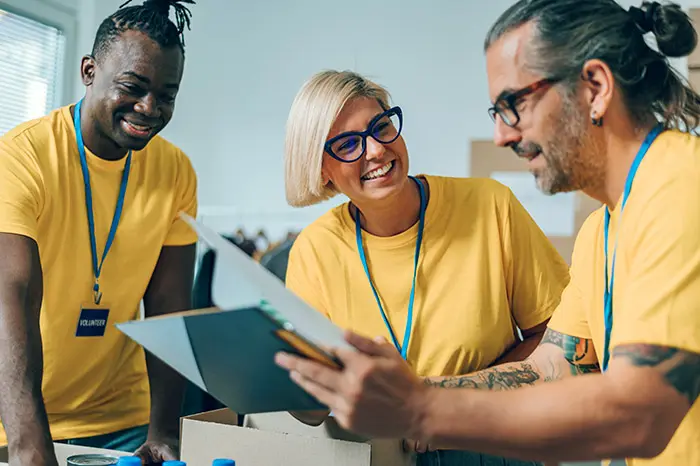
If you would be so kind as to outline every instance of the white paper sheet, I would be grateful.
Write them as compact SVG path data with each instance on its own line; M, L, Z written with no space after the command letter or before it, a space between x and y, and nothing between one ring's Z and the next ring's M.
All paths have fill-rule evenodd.
M576 197L575 193L561 193L553 195L545 195L538 189L533 175L528 172L508 171L497 171L492 173L492 178L509 187L516 197L526 209L546 235L552 237L567 237L575 235L575 223Z
M213 230L185 214L181 214L182 218L192 226L202 240L208 244L216 253L212 284L212 300L217 307L228 310L242 307L259 305L261 300L265 300L282 316L291 323L300 334L319 345L331 347L352 348L343 338L343 331L320 313L313 309L293 293L274 275L258 263L253 260L236 246Z

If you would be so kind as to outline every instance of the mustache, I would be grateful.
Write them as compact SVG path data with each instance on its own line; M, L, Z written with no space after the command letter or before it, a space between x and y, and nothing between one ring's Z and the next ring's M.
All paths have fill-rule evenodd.
M543 152L542 147L536 143L528 142L523 142L519 143L514 143L509 146L515 152L518 157L523 157L529 159L532 154L539 153Z

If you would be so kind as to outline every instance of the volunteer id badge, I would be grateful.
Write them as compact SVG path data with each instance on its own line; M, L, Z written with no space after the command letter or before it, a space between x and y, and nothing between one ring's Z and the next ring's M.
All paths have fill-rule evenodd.
M104 336L106 329L109 313L109 307L104 305L99 305L92 303L82 305L76 333L76 337L100 337Z

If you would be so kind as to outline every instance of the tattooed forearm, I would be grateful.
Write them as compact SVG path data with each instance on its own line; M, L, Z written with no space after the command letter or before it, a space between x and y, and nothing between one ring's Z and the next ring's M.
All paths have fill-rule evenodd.
M446 388L471 388L493 390L507 390L557 380L568 376L600 371L595 351L590 340L578 338L547 329L543 336L539 347L524 361L503 364L466 375L449 377L439 377L431 378L424 380L427 385Z
M444 388L470 388L494 390L505 390L512 389L528 385L532 385L542 377L537 370L528 362L521 362L503 365L488 369L469 375L453 377L448 377L441 380L432 380L426 379L426 384Z
M616 347L612 354L612 358L624 358L630 361L634 366L652 367L656 368L662 372L667 382L672 386L682 395L687 398L691 405L700 397L700 354L690 352L671 347L643 344L630 344Z
M542 340L542 344L548 343L556 346L562 349L564 353L564 357L569 364L569 368L572 375L600 372L600 367L591 340L563 334L547 328Z

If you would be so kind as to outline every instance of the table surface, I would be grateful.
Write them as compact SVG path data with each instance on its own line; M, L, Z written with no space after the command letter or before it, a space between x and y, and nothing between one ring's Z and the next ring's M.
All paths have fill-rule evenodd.
M58 463L61 466L67 465L67 458L73 455L82 454L106 454L114 456L122 456L127 455L127 453L118 451L109 450L86 447L61 444L55 442L54 447ZM8 463L0 462L0 466L7 466Z

